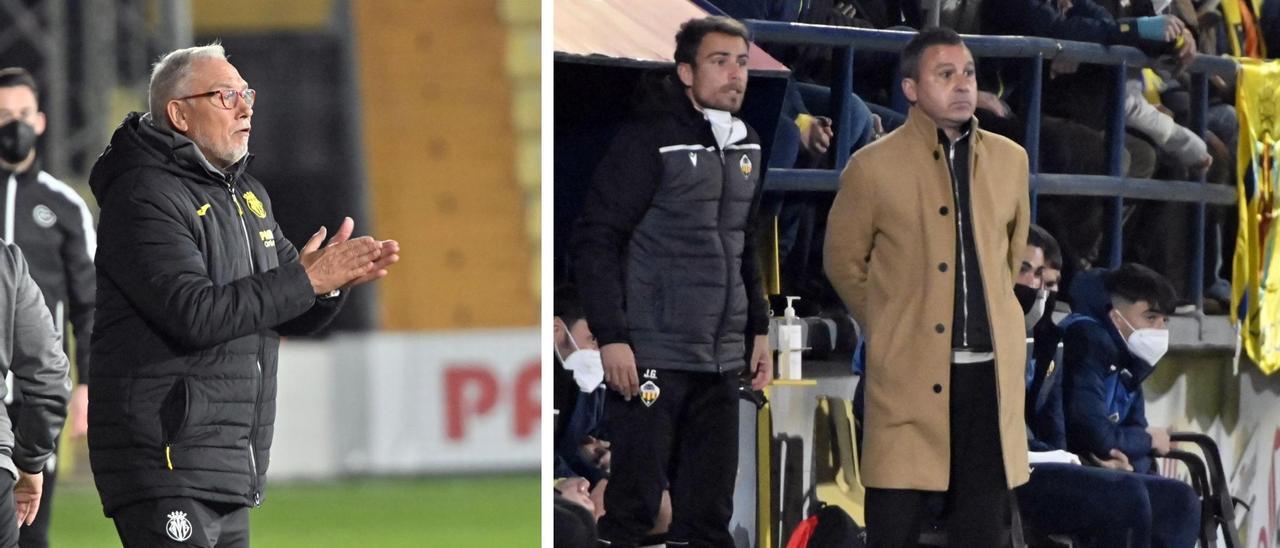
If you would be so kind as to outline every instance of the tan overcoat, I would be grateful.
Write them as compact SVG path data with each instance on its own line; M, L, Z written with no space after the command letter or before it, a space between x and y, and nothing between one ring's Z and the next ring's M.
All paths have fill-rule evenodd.
M955 207L947 163L934 121L913 107L905 125L856 153L841 176L841 186L830 213L824 251L826 273L860 326L867 344L863 480L867 487L945 491L949 483L949 390L956 245ZM998 381L999 426L1006 478L1011 488L1029 480L1026 430L1023 413L1025 382L1025 333L1023 315L1012 290L1029 227L1028 159L1023 148L1007 138L978 129L975 118L970 146L972 226L991 326Z

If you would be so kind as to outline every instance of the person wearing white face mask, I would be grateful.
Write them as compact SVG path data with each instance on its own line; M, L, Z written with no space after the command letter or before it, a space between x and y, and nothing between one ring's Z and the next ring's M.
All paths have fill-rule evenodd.
M602 424L606 386L603 381L603 371L597 342L585 316L576 288L569 283L556 288L554 297L553 348L555 362L553 379L555 408L554 465L555 487L559 490L583 488L588 492L588 508L596 520L605 513L604 497L609 481L611 454L606 425ZM669 492L664 488L653 527L647 531L647 538L666 534L671 522L671 506Z
M561 286L555 290L553 328L555 366L553 380L554 392L556 473L557 477L580 476L586 478L593 488L605 477L605 472L598 465L583 457L579 452L581 441L596 430L602 416L603 393L597 389L602 385L603 376L598 349L573 287Z
M1165 455L1172 449L1168 427L1148 426L1142 384L1167 352L1169 339L1166 322L1174 304L1175 290L1163 276L1142 265L1127 263L1112 271L1096 270L1077 275L1070 290L1074 312L1061 322L1064 350L1063 390L1068 450L1099 466L1135 472L1147 491L1152 511L1152 546L1194 546L1199 528L1199 501L1189 484L1156 475L1152 457Z

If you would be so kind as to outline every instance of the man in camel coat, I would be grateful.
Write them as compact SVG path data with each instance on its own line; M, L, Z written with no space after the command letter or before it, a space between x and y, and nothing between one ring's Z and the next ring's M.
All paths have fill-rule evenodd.
M926 29L908 44L902 56L903 91L912 104L906 125L855 154L841 176L841 186L829 215L824 262L828 277L863 329L867 354L863 481L868 488L867 522L869 546L912 546L928 513L929 499L945 492L943 514L951 546L1002 546L1006 543L1009 490L1029 480L1024 417L1025 328L1022 311L1012 291L1029 228L1028 162L1025 151L1011 140L979 129L974 113L977 91L973 57L957 35L948 29Z

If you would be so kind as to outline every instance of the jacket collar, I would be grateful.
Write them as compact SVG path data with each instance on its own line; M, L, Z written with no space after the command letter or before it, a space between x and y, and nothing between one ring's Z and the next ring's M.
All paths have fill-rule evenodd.
M27 170L20 172L10 172L0 168L0 174L3 174L3 178L7 180L9 176L14 176L19 184L27 184L36 180L42 169L42 163L39 153L37 153L34 160Z
M177 132L160 128L153 124L150 113L142 114L139 125L140 131L168 147L169 153L174 160L188 169L200 172L224 183L238 179L246 167L252 155L248 154L224 170L215 167L192 140Z
M904 125L913 136L917 137L917 141L930 150L936 150L939 144L938 134L941 128L918 107L913 106L909 108L907 120ZM970 121L968 130L971 147L975 147L981 142L982 138L977 118L973 116Z
M679 120L684 124L692 128L702 136L700 140L714 145L716 149L720 149L721 145L717 140L714 133L711 129L711 124L706 114L695 105L682 88L672 93L670 99L678 105L673 107L677 114ZM733 124L725 146L741 142L747 138L748 134L745 123L735 113L732 114Z

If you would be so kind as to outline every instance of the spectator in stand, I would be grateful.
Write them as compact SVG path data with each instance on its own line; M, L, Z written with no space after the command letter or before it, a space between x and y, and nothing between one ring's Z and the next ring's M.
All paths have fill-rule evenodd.
M1109 45L1121 44L1139 47L1152 54L1174 53L1180 63L1187 64L1193 59L1196 49L1195 38L1179 18L1167 15L1118 20L1092 0L1057 0L1050 2L1035 0L985 0L981 8L983 33L987 34L1041 36ZM1106 173L1106 157L1102 132L1106 126L1106 101L1111 77L1107 68L1059 61L1053 62L1045 73L1043 105L1047 121L1051 117L1069 120L1090 129L1093 135L1053 143L1053 137L1044 141L1047 156L1067 147L1074 154L1089 153L1089 173ZM1061 242L1066 261L1064 275L1068 284L1074 274L1092 266L1099 259L1104 225L1105 203L1100 199L1073 197L1047 197L1040 200L1040 223ZM1126 175L1136 178L1151 178L1155 172L1155 150L1148 142L1133 135L1127 135L1125 143L1130 159ZM1003 81L1021 81L1011 70Z
M1068 449L1101 466L1133 472L1145 487L1156 522L1151 529L1153 546L1191 547L1195 544L1200 522L1200 503L1194 491L1185 483L1156 475L1152 457L1166 455L1171 449L1170 429L1147 425L1142 382L1150 375L1167 350L1169 333L1166 322L1174 300L1173 287L1161 276L1147 267L1127 262L1113 271L1096 270L1080 275L1072 287L1074 312L1061 323L1064 349L1063 395Z

